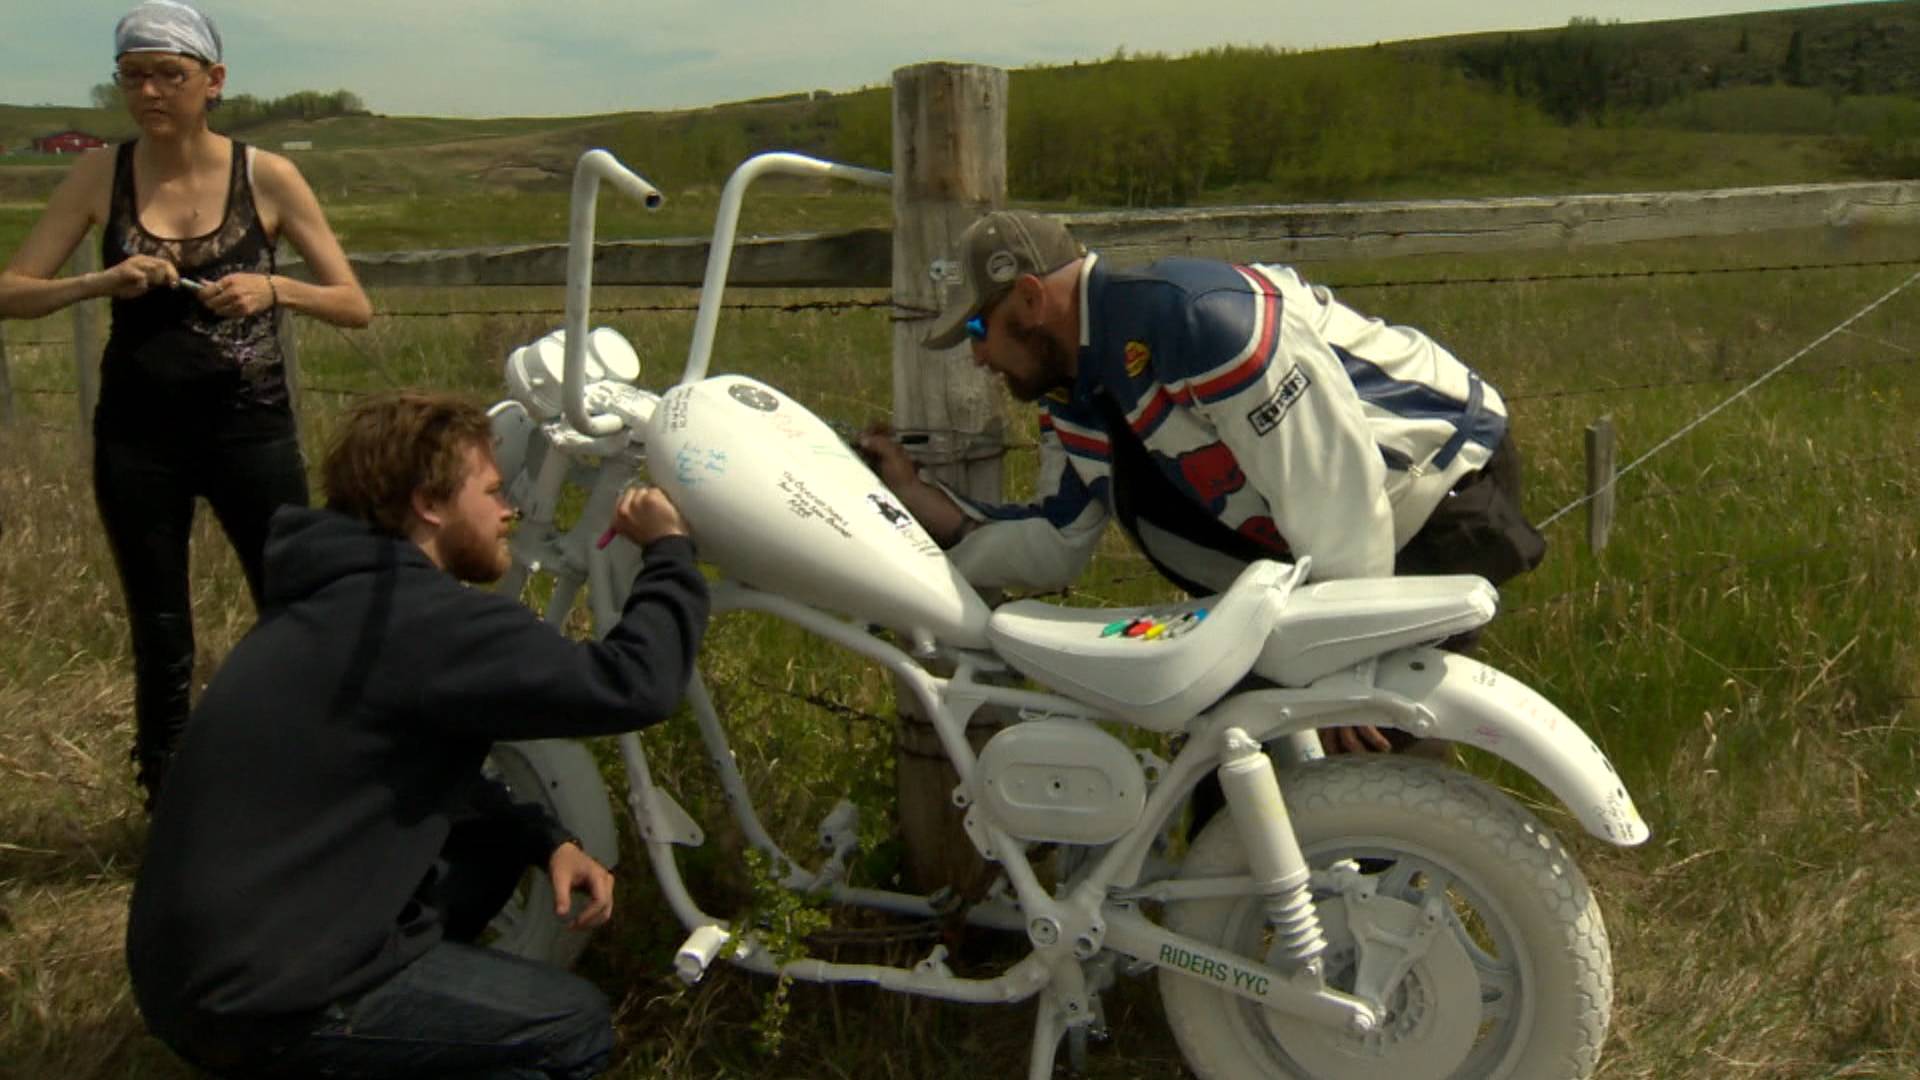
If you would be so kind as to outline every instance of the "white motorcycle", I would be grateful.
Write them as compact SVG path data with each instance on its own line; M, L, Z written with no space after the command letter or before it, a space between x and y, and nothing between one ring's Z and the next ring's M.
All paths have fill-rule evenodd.
M887 175L784 153L745 163L724 189L689 359L679 383L660 395L638 388L639 360L617 332L588 329L594 206L601 179L656 205L660 193L603 151L591 151L575 173L565 329L512 353L506 370L513 397L493 409L496 455L524 521L514 541L516 594L534 572L556 578L545 616L562 621L584 586L599 631L612 625L641 556L627 541L598 542L615 498L642 467L671 495L721 579L713 587L714 613L767 612L884 667L928 718L961 781L952 793L973 844L1002 876L968 921L1024 934L1032 950L993 978L956 977L939 946L911 967L778 957L756 932L704 912L682 881L673 849L703 844L703 830L651 776L640 738L621 736L629 807L663 892L689 934L675 961L680 976L696 982L715 960L807 981L864 983L943 1000L986 1005L1039 999L1028 1076L1050 1077L1062 1038L1076 1050L1102 1022L1098 996L1118 975L1156 970L1167 1015L1185 1058L1201 1077L1397 1080L1582 1078L1595 1069L1611 1011L1611 960L1599 906L1565 846L1535 817L1491 785L1454 769L1398 757L1319 758L1315 728L1364 723L1480 748L1516 765L1553 792L1591 834L1616 845L1640 844L1649 832L1607 758L1567 715L1516 679L1433 644L1489 621L1497 608L1494 588L1475 576L1307 582L1307 564L1253 563L1223 595L1143 609L1086 610L1024 600L991 609L835 430L779 390L744 376L706 374L741 198L755 177L776 171L887 186ZM844 879L859 831L852 803L843 800L816 830L826 857L814 870L784 853L757 816L709 695L697 677L688 694L706 749L740 827L794 890L907 916L934 917L941 898L854 886ZM601 773L579 744L502 744L492 760L514 789L544 798L605 863L617 854ZM566 961L579 946L538 902L502 915L499 946ZM1227 803L1180 854L1175 834L1195 784L1217 775ZM1106 729L1127 725L1186 737L1170 763L1130 747ZM969 716L991 704L1019 716L976 752L965 734ZM554 512L570 483L587 493L577 525L557 528ZM1069 852L1051 889L1030 858L1040 844Z

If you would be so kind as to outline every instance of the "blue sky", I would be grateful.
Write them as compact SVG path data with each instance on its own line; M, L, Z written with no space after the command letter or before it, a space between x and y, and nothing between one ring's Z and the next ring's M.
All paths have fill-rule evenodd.
M896 67L929 60L954 60L1014 67L1104 57L1118 49L1179 53L1221 44L1264 44L1293 48L1357 44L1471 31L1561 26L1575 16L1627 22L1809 6L1804 0L1611 0L1565 3L1554 0L1352 0L1309 5L1281 0L990 0L942 4L870 0L243 0L204 0L225 38L232 91L270 98L301 89L354 91L375 111L395 115L478 116L564 115L695 106L808 89L841 90L886 83ZM12 10L0 19L0 103L79 104L111 73L111 27L131 5L125 0L6 0Z

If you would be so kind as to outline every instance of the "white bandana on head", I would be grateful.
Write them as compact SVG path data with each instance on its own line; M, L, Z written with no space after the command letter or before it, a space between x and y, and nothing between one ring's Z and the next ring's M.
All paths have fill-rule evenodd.
M211 64L222 62L222 42L216 27L209 17L196 9L176 0L148 0L122 18L117 26L115 36L115 57L128 53L157 52L187 55Z

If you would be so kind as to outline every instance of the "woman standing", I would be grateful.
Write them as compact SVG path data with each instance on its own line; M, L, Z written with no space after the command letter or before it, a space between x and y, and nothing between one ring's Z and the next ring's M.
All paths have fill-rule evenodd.
M114 79L141 134L114 149L89 152L75 164L0 277L0 317L38 318L81 300L111 296L111 330L102 361L100 396L93 420L95 496L121 579L130 624L136 683L134 760L150 806L159 792L167 759L188 718L194 657L188 582L188 543L196 496L207 499L239 557L257 607L267 520L281 503L307 504L308 488L274 323L280 306L342 326L366 326L371 307L307 183L290 161L210 131L207 116L221 96L226 76L219 33L207 15L174 0L151 0L122 18L116 30ZM95 225L101 229L102 271L62 278L59 269ZM304 258L312 283L277 274L274 249L284 236Z

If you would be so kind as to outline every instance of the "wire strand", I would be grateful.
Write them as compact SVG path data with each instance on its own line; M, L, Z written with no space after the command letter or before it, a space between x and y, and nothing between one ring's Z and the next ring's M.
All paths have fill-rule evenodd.
M1864 317L1877 309L1920 279L1919 270L1898 285L1716 405L1676 431L1618 471L1597 489L1582 496L1558 510L1541 522L1539 528L1545 529L1569 513L1616 486L1621 479L1660 452Z

